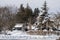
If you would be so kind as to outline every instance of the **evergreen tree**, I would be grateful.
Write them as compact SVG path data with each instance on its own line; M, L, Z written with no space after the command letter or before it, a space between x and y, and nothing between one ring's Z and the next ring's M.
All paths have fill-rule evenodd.
M21 23L24 22L22 23L28 22L28 18L30 18L31 17L33 12L31 8L30 8L28 4L27 5L26 9L25 7L24 9L23 5L21 5L17 14L16 13L17 21Z
M21 21L21 23L24 22L23 18L25 13L25 9L24 8L22 3L16 15L16 19L17 17L16 22L20 23Z
M48 8L46 4L47 4L45 0L43 7L42 8L42 12L41 10L42 14L41 16L46 17L48 12L47 8Z
M27 6L25 10L25 12L26 18L29 20L27 20L29 24L30 30L31 28L31 26L33 22L32 19L33 21L33 14L32 16L33 12L31 8L30 8L28 4L27 5Z
M36 18L38 16L40 12L39 8L35 8L34 10L34 14Z
M19 11L22 12L24 12L25 11L22 3L20 6L20 7Z
M33 12L31 8L30 8L28 4L27 3L27 7L25 9L25 14L27 17L31 17Z
M41 11L39 15L39 23L38 28L41 29L44 27L46 27L46 24L43 24L44 20L45 20L49 19L45 17L48 17L48 12L47 8L46 1L45 1Z

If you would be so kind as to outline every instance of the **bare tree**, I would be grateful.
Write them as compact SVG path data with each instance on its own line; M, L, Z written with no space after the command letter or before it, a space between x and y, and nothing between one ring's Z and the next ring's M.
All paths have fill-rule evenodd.
M5 7L4 8L0 8L0 30L4 30L11 29L13 26L14 28L15 22L15 16L16 15L12 14L13 13L9 11L9 8Z
M55 19L54 22L55 20L55 25L57 28L58 29L60 25L60 12L56 12L58 13L53 15L55 15Z

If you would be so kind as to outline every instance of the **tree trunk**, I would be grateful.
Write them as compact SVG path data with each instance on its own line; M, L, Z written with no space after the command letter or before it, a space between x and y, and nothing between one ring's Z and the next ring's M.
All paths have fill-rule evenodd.
M29 29L31 30L32 29L31 26L31 17L29 20Z

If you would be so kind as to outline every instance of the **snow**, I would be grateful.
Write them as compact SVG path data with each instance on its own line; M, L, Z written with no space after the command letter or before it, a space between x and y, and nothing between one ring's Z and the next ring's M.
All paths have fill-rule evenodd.
M45 28L43 31L47 31Z
M54 30L50 29L48 30L52 31Z
M33 30L34 28L35 30L35 26L31 26Z
M6 31L7 34L6 35L4 34L0 34L0 39L13 39L11 38L15 39L19 40L17 39L24 40L55 40L59 38L60 36L59 34L59 36L57 35L51 34L47 35L49 34L43 35L30 35L25 32L27 31L16 30L12 30L14 31ZM16 24L15 27L22 27L23 24ZM34 25L33 27L32 25L32 29L37 30ZM48 31L46 29L42 31ZM54 30L49 29L52 31Z
M16 30L12 30L14 31L8 31L7 34L8 34L8 33L12 35L7 35L1 34L0 35L0 39L13 39L11 38L15 39L19 39L24 40L22 39L27 40L55 40L59 38L60 36L52 34L48 35L29 35L24 31Z
M40 15L44 14L42 13L42 12L38 14Z
M13 27L22 27L24 25L22 24L17 24Z
M55 35L16 35L18 34L14 35L10 36L12 35L0 35L0 39L17 39L18 40L19 39L24 40L22 39L27 40L55 40L59 38L59 36Z
M27 33L23 31L18 31L16 30L11 33L13 35L27 35Z
M45 20L41 23L44 23L48 20Z
M57 29L60 30L60 27Z
M8 31L7 34L10 35L8 34L13 35L27 35L27 33L23 31L18 30L14 30L12 31Z

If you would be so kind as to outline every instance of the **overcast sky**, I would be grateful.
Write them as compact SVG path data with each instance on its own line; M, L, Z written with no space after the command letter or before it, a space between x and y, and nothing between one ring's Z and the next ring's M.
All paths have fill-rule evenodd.
M6 5L10 6L14 6L19 7L21 5L19 4L24 4L25 7L28 2L30 6L30 7L34 9L34 8L39 7L37 8L41 8L44 2L44 0L0 0L0 6L8 6ZM59 11L60 9L60 0L45 0L47 1L47 5L48 5L50 11Z

